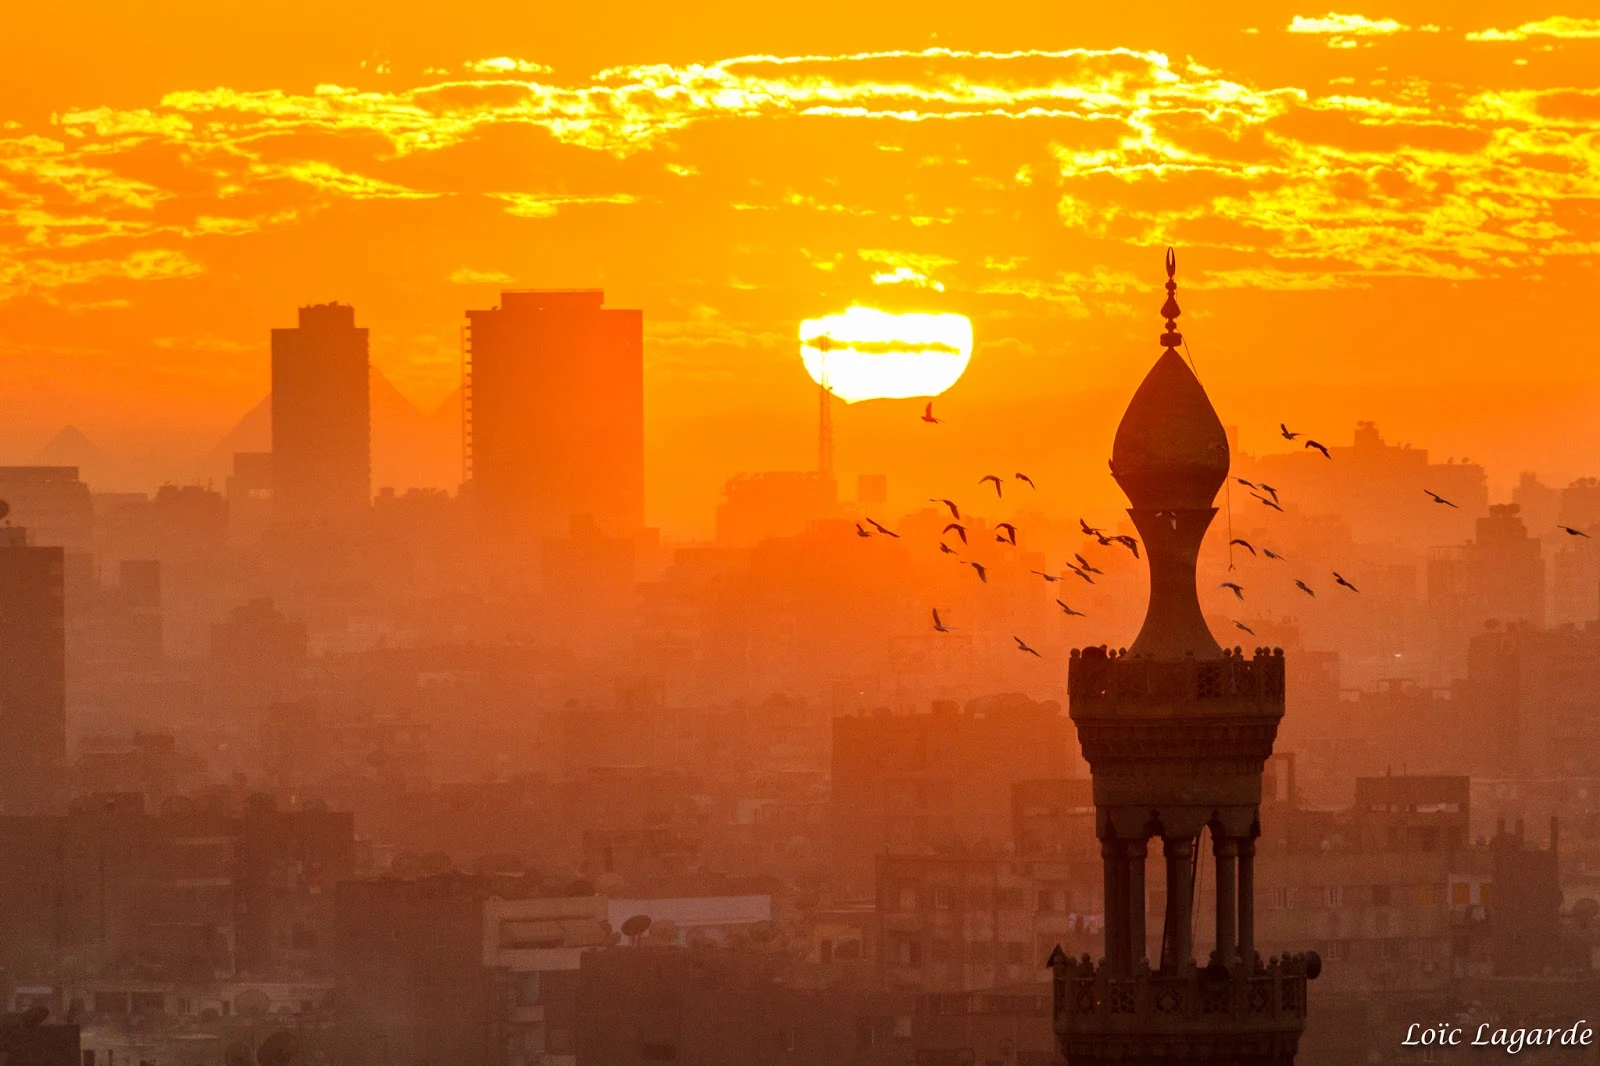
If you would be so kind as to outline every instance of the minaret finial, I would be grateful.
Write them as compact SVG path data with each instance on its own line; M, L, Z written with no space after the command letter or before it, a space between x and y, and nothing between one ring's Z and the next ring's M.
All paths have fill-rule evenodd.
M1160 343L1169 350L1174 350L1183 343L1182 335L1176 331L1176 319L1181 315L1181 310L1175 299L1176 283L1174 279L1176 264L1175 252L1170 246L1167 251L1165 263L1168 280L1165 284L1167 298L1161 310L1161 314L1165 319L1166 332L1160 337Z

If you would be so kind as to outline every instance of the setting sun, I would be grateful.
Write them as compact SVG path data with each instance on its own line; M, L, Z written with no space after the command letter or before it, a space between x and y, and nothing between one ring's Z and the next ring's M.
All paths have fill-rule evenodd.
M971 322L960 314L892 313L855 305L843 313L802 321L799 332L803 362L812 379L848 403L881 398L934 397L944 392L960 378L971 358L973 338Z

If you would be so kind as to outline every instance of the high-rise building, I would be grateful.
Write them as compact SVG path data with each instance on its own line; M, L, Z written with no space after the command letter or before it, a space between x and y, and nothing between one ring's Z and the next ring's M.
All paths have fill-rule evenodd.
M1091 648L1071 652L1068 707L1091 771L1104 878L1104 956L1099 964L1053 952L1056 1028L1068 1066L1164 1061L1239 1066L1288 1066L1295 1058L1306 1015L1306 981L1321 973L1316 953L1261 958L1256 949L1254 917L1255 857L1263 794L1263 775L1285 707L1283 651L1258 647L1252 657L1218 646L1201 613L1196 590L1197 551L1216 513L1214 501L1229 473L1230 451L1222 425L1199 381L1178 351L1175 259L1168 250L1163 354L1138 389L1116 431L1112 475L1128 496L1150 570L1150 598L1144 623L1130 649ZM1206 964L1195 962L1195 894L1202 836L1210 836L1215 883L1214 947ZM1165 868L1165 914L1154 963L1150 958L1145 865L1152 839L1159 839Z
M465 473L487 532L505 541L524 544L568 532L573 516L589 515L603 536L633 538L643 522L643 428L642 311L605 309L601 290L505 291L499 307L469 312L463 373Z
M355 325L353 306L333 303L299 307L297 328L272 330L271 389L272 451L271 464L274 510L279 519L323 525L343 525L362 513L370 502L370 417L368 331Z
M53 814L64 797L66 710L64 560L62 547L30 545L22 526L0 526L0 812L7 814Z

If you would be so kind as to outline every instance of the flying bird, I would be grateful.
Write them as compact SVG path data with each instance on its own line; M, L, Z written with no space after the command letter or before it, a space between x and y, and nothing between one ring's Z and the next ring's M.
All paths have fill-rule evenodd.
M1285 557L1267 548L1263 547L1261 550L1263 555L1269 559L1280 561L1285 561Z
M1247 488L1252 490L1256 490L1260 487L1255 483L1240 477L1235 477L1234 480L1238 483Z
M930 498L929 502L942 504L949 508L952 518L959 521L961 517L956 503L951 500L942 498Z
M1093 579L1087 571L1069 563L1066 567L1088 583L1094 584Z
M1084 612L1078 611L1072 608L1063 601L1058 598L1055 602L1061 607L1065 615L1072 616L1086 616Z
M1296 587L1303 591L1310 596L1315 597L1315 592L1301 580L1297 579L1295 582Z
M1059 576L1046 572L1035 570L1030 570L1030 573L1039 576L1048 582L1056 582L1060 580Z
M992 482L996 492L997 498L1003 495L1001 479L996 475L987 475L980 479L979 483L980 485L986 482Z
M858 522L855 525L856 532L858 536L863 538L870 537L872 534L867 530Z
M1088 536L1099 536L1103 535L1102 531L1098 528L1089 526L1086 521L1080 518L1080 527L1083 533Z
M882 525L868 516L866 520L878 533L898 539L899 534Z
M1331 454L1326 446L1312 439L1307 439L1303 446L1308 449L1314 449L1320 452L1324 458L1331 459Z
M1226 588L1232 590L1238 599L1242 601L1243 597L1243 591L1241 586L1234 582L1224 582L1219 584L1218 588Z
M1010 523L1001 522L995 528L999 530L1005 531L1006 535L997 532L995 537L996 541L1016 546L1016 528Z
M1248 541L1241 538L1235 538L1229 541L1229 546L1237 545L1242 547L1249 551L1253 556L1257 554L1255 548Z
M1108 540L1121 544L1126 547L1132 552L1135 559L1139 557L1138 541L1130 535L1118 535L1110 538Z
M1427 489L1423 489L1424 493L1430 497L1434 503L1446 505L1453 508L1458 507L1454 503Z
M944 633L951 632L950 628L943 624L938 611L935 607L932 611L933 627L936 632Z
M958 553L943 542L941 541L939 546L941 553L953 555L957 555Z
M1336 580L1337 585L1345 587L1354 592L1359 592L1358 588L1336 571L1332 573Z
M1571 536L1590 538L1590 534L1579 529L1559 524L1558 528Z
M1275 502L1278 500L1278 490L1271 486L1263 482L1258 487L1272 496Z
M1074 557L1078 562L1083 570L1095 574L1103 574L1103 571L1094 566L1090 563L1080 554L1074 553Z
M986 568L980 563L974 561L967 564L972 566L983 583L987 583Z
M1024 473L1018 472L1014 474L1014 478L1028 484L1031 488L1036 490L1037 487L1030 477Z
M961 540L964 545L968 543L966 533L965 527L957 522L948 523L941 532L941 534L948 534L952 529L956 531Z
M1281 512L1284 510L1276 500L1267 497L1252 493L1252 497L1256 499L1265 505Z
M1019 650L1037 657L1041 657L1039 652L1029 646L1020 638L1013 636Z
M939 423L941 420L933 415L932 408L932 402L929 400L921 417L924 422L931 423Z
M1280 432L1284 439L1293 441L1301 435L1299 433L1290 431L1284 423L1280 423Z
M1254 630L1246 624L1238 621L1234 621L1233 623L1238 629L1255 636Z

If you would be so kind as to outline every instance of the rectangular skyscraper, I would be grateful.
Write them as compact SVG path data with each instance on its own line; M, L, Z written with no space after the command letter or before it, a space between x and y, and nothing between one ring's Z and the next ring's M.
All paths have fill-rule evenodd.
M300 307L297 329L272 329L272 477L275 515L283 520L341 525L360 515L370 504L370 420L368 330L354 326L354 308L336 303Z
M632 538L643 523L643 436L642 311L605 309L601 290L537 290L504 292L499 308L467 312L469 331L464 381L466 461L473 495L489 533L515 541L567 534L574 516L591 515L600 534Z
M60 546L29 546L23 527L0 527L0 814L53 814L65 797L65 685L64 553Z

